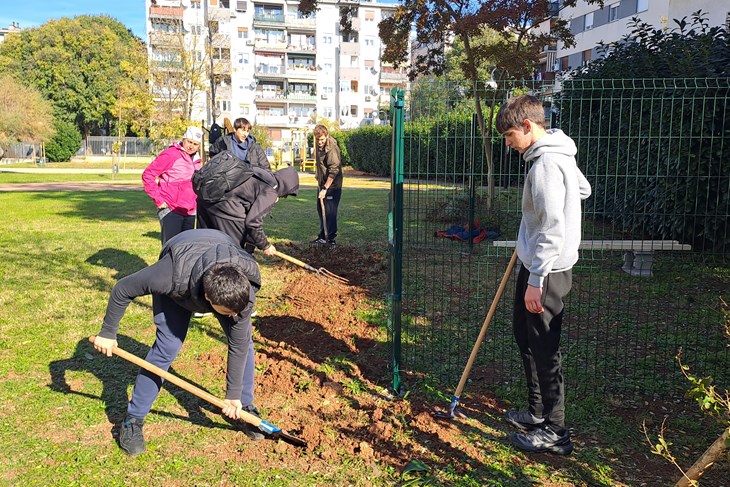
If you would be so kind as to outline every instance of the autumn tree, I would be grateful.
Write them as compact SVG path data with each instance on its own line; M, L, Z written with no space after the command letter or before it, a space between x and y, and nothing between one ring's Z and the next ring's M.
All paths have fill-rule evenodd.
M0 75L0 158L4 152L3 148L14 143L24 142L37 144L48 141L54 133L52 110L52 104L44 98L37 89L23 85L8 75Z
M189 125L193 110L197 97L205 94L208 72L209 54L196 36L185 36L182 30L182 24L171 24L168 31L156 31L152 34L154 43L153 51L150 61L150 71L151 89L155 102L155 107L152 119L152 137L158 139L175 138L182 134L185 126Z
M128 110L122 109L122 124L140 132L149 116L149 93L147 87L146 50L141 40L133 35L123 24L108 16L79 16L49 21L40 26L9 35L0 46L0 71L37 88L53 104L56 117L73 122L85 136L112 129L120 120L120 104Z

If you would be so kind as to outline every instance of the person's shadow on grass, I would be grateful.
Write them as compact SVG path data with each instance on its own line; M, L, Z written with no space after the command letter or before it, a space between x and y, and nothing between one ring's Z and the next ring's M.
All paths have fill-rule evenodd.
M139 367L117 356L107 357L96 351L88 338L83 338L77 344L72 356L66 359L50 362L49 369L51 378L50 389L59 393L80 395L88 398L101 400L105 407L107 418L111 426L112 436L117 440L119 426L126 416L128 400L128 389L135 381ZM211 421L206 412L221 413L216 407L171 383L164 382L162 388L172 394L186 411L188 416L152 409L151 413L190 422L201 426L234 429L231 425ZM75 389L65 378L68 371L91 372L102 384L102 390L99 396ZM145 357L150 347L126 336L120 335L116 338L120 348L139 357ZM171 366L168 372L179 376ZM202 389L201 385L185 380Z

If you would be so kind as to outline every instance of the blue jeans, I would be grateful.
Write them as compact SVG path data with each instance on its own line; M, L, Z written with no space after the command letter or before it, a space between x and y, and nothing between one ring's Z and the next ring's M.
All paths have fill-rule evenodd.
M163 370L167 371L178 354L186 337L192 312L180 306L168 296L153 294L153 307L154 321L157 328L155 340L145 359ZM128 409L128 416L135 418L143 419L150 411L163 383L163 379L155 374L141 369L136 379ZM244 380L241 400L243 407L254 404L254 357L253 342L251 338L244 371Z

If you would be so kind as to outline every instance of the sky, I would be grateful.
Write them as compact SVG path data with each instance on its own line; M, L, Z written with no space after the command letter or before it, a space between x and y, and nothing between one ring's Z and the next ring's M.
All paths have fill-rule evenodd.
M74 17L80 15L94 15L105 14L115 18L132 31L134 35L145 40L146 36L145 27L145 0L5 0L0 11L0 28L6 28L14 22L19 23L21 29L39 26L49 20L64 17Z

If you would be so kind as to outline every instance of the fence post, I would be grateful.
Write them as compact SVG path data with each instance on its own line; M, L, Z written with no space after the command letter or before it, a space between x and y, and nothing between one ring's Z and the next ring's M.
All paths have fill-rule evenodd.
M398 395L401 391L400 369L401 359L401 321L402 299L402 254L403 238L402 233L403 211L404 135L404 91L393 88L391 92L391 111L393 124L392 137L390 206L389 211L389 293L390 308L389 327L392 332L393 388Z

